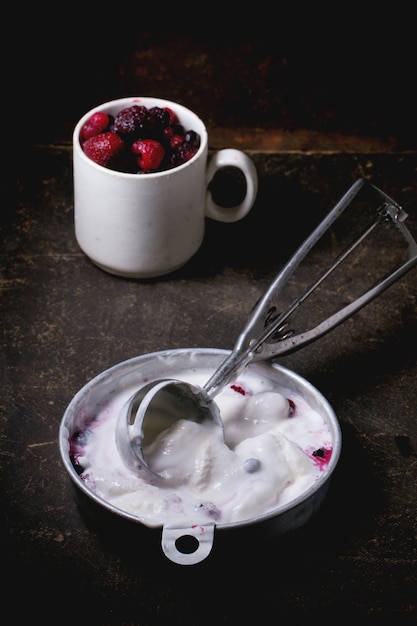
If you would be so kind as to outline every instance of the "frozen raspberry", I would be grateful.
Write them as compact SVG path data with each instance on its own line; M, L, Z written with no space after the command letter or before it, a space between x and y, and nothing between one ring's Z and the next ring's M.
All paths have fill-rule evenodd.
M136 160L141 170L145 172L156 171L160 167L165 155L165 151L161 143L152 139L144 139L142 140L138 140L133 143L131 148L133 153L136 155Z
M112 120L111 116L103 112L96 112L88 119L82 127L80 133L80 137L82 142L105 131L109 126Z
M125 148L123 140L116 133L108 131L89 138L83 145L83 150L88 157L96 163L105 167L111 167L117 165L120 155L124 152Z
M148 110L145 106L133 105L133 106L122 109L115 117L112 130L124 138L132 141L140 136L144 133L147 134L149 126L148 121Z

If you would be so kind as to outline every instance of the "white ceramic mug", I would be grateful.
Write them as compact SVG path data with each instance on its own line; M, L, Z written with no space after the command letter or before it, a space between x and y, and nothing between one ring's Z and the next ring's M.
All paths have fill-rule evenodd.
M73 136L74 198L74 214L76 239L81 249L97 266L110 273L131 278L146 278L164 275L181 267L197 252L203 241L206 217L223 222L234 222L243 218L252 208L257 195L258 179L253 161L243 152L235 149L220 149L208 160L208 139L206 127L197 115L183 106L171 101L148 97L130 97L107 102L87 112L76 125ZM80 129L94 112L102 111L114 116L122 109L134 105L168 107L176 113L185 130L193 130L199 134L201 142L198 152L188 162L166 171L143 174L124 173L101 166L85 155L80 142ZM226 167L239 168L246 179L246 194L241 203L233 207L223 207L215 203L207 187L218 170Z

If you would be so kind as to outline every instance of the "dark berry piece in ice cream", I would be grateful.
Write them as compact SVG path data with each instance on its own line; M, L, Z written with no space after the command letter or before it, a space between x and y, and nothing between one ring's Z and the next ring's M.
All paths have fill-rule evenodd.
M83 452L84 447L91 432L83 430L74 432L69 441L70 445L69 455L72 465L79 476L84 472L84 467L80 463L79 459Z
M80 133L80 137L82 142L103 132L108 129L113 118L107 114L103 112L97 112L92 114L82 127Z
M318 449L317 449L312 452L312 456L314 459L317 465L322 469L324 469L328 464L330 460L332 453L332 449L330 448L320 448Z
M86 155L97 164L107 167L117 164L118 158L123 153L125 148L124 143L120 136L113 132L109 131L92 137L83 144L83 149Z
M77 474L80 476L84 473L85 469L79 462L77 457L70 455L70 460Z
M249 458L244 461L243 466L244 470L248 473L252 473L257 472L260 468L261 463L260 463L259 459L253 458Z
M136 140L132 145L132 151L136 156L136 160L140 169L147 172L156 171L160 167L165 155L165 151L161 143L155 140L150 139Z
M248 393L245 389L244 389L242 385L238 384L232 384L231 387L234 391L244 396L249 394Z
M196 510L201 510L208 516L216 520L220 518L221 514L220 510L211 502L199 502L196 506Z
M325 458L329 451L324 449L325 448L320 448L312 452L312 454L316 457Z
M296 406L293 400L289 399L288 400L289 408L288 413L288 417L293 417L295 413L296 409Z

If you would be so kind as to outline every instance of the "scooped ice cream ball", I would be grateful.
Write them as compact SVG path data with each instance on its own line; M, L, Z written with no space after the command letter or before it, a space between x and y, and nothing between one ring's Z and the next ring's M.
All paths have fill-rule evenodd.
M271 391L266 391L246 397L242 413L239 420L230 425L225 431L225 441L227 445L233 449L244 438L253 437L269 431L280 422L288 418L290 413L290 407L288 399L279 393Z

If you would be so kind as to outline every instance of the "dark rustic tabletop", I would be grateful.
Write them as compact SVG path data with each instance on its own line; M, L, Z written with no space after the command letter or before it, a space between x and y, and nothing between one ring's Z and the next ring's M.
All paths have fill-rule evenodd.
M74 237L71 138L68 130L78 114L97 103L91 98L44 141L36 136L19 164L16 206L2 210L0 266L1 274L2 377L1 388L1 478L3 557L7 594L17 591L12 607L19 614L48 623L141 624L273 624L295 617L318 622L324 618L361 617L369 624L392 618L398 624L417 623L417 269L411 271L360 312L314 344L279 361L309 380L328 398L340 422L343 439L341 457L322 508L306 526L284 537L258 541L253 536L219 537L209 558L196 566L176 566L164 557L156 534L112 535L91 520L77 507L58 451L58 430L65 409L77 391L98 373L127 358L168 348L213 347L230 349L252 306L304 236L354 181L363 176L385 190L410 214L406 224L417 237L417 153L414 146L388 145L376 139L341 150L346 135L336 135L332 149L311 149L320 138L309 132L307 146L248 145L247 132L228 120L230 142L249 151L259 172L259 195L252 213L236 225L208 222L204 243L193 259L181 270L157 280L129 280L107 274L92 264L80 250ZM372 247L357 279L360 288L373 269L398 261L398 250L384 243ZM338 301L348 299L352 278L343 274L306 313L307 323L336 292ZM298 141L305 135L271 133L272 140ZM109 96L130 95L125 80ZM220 144L214 119L211 151ZM137 52L126 53L131 65Z

